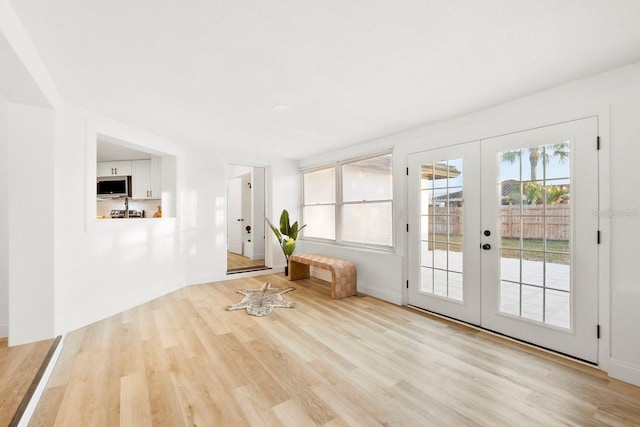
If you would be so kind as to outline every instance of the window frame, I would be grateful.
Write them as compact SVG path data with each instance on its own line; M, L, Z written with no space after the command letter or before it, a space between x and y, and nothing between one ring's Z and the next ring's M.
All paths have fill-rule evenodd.
M301 205L302 223L305 224L304 211L306 206L315 206L334 205L334 227L335 239L330 239L305 236L304 231L300 239L305 241L330 244L338 246L362 248L388 252L394 252L396 247L396 230L394 190L394 167L393 160L394 156L393 149L384 150L336 161L329 163L300 170L301 194ZM391 154L391 175L392 181L391 185L392 193L390 199L381 199L361 201L354 201L344 202L343 197L343 166L378 157L386 156ZM392 232L391 241L391 245L380 245L347 241L342 238L343 220L342 210L345 205L360 205L373 204L376 203L391 203L391 228ZM327 169L333 168L335 172L335 203L310 204L306 204L305 195L304 180L305 174Z

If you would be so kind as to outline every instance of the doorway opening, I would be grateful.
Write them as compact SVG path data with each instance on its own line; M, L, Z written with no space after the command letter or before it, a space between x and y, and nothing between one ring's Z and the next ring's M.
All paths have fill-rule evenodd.
M268 269L265 262L265 167L242 165L226 165L227 196L227 274L234 274Z

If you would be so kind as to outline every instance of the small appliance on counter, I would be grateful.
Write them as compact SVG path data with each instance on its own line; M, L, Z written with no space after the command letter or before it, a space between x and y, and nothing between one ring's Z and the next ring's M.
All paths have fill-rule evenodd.
M126 218L125 214L126 210L111 210L110 215L111 219L122 218ZM131 218L144 218L144 210L128 210L129 214L128 217Z

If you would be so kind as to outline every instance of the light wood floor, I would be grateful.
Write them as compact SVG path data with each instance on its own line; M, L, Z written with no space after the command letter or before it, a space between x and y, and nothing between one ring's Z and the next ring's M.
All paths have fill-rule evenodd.
M232 270L244 268L251 268L255 267L264 266L265 259L252 260L248 257L230 252L227 252L227 270Z
M39 426L145 426L154 425L177 426L298 426L315 425L334 426L429 425L471 426L640 425L640 389L609 378L598 370L463 326L364 296L330 300L328 283L313 279L289 282L281 274L189 287L69 334L58 362L30 425ZM299 304L293 309L277 308L271 316L258 318L241 311L225 312L224 307L241 299L236 289L258 287L267 279L276 287L296 286L296 290L285 294L285 299Z
M7 347L7 339L0 339L0 425L8 425L39 370L54 340L47 340L34 343L11 347Z

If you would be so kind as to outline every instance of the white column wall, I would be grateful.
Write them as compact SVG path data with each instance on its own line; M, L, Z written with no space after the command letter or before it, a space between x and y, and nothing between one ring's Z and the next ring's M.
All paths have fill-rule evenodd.
M8 336L8 266L8 234L9 230L8 223L8 192L7 183L8 177L7 173L8 153L8 101L0 94L0 338L4 338Z
M177 155L177 176L184 167L183 157L171 143L144 132L71 106L66 106L58 111L61 117L56 158L57 181L55 210L56 246L56 333L64 333L136 306L186 285L184 272L185 256L183 252L184 239L179 218L170 218L170 209L166 208L163 219L122 220L108 223L87 217L87 206L95 206L95 184L88 188L89 182L95 183L95 159L88 158L87 151L95 152L95 139L87 130L91 124L103 132L143 146ZM180 204L181 180L177 178L177 191L170 195ZM93 174L94 179L86 179Z
M51 109L10 103L8 110L8 134L7 167L9 246L9 346L51 338L54 332L53 300L54 284L54 235L53 228L54 206L54 115Z
M265 170L261 167L253 167L252 174L252 229L251 233L252 237L254 259L259 259L264 258L266 236L265 231L265 223L264 218L265 212L265 208L264 204L265 200Z

